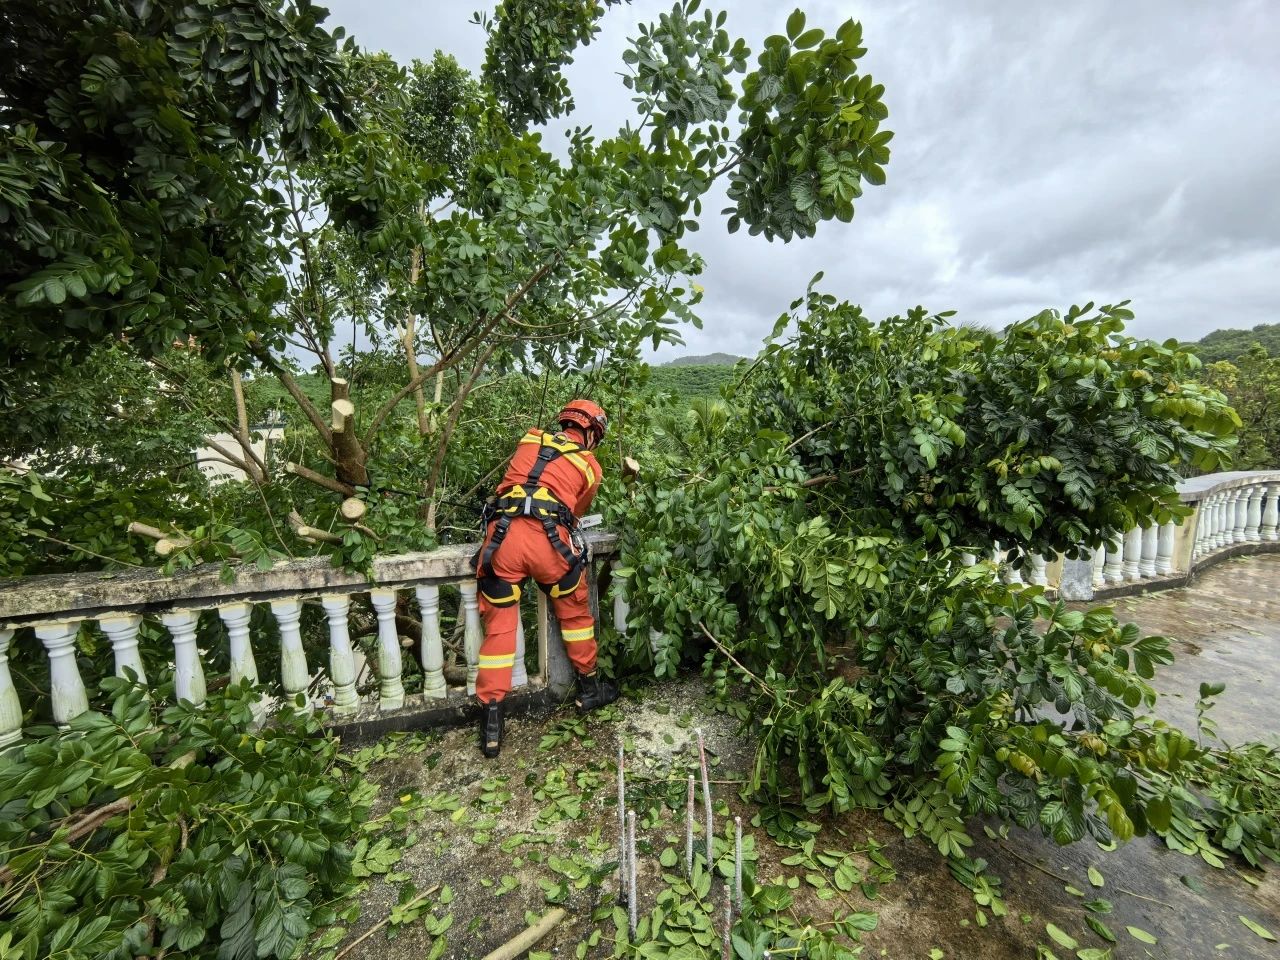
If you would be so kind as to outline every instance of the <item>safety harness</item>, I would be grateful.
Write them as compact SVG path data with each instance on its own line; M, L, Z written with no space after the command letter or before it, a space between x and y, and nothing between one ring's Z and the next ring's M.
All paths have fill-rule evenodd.
M477 572L481 588L492 603L499 606L518 602L519 588L497 578L492 569L492 562L502 544L513 521L520 517L532 517L540 522L552 546L569 565L569 570L557 584L538 584L553 597L567 596L577 588L586 565L586 553L577 530L577 519L570 508L539 482L548 465L563 456L579 453L583 449L560 433L544 434L540 438L537 458L525 480L487 502L481 513L482 528L496 520L491 539L478 556ZM559 525L570 531L571 543L578 548L576 552L559 535Z

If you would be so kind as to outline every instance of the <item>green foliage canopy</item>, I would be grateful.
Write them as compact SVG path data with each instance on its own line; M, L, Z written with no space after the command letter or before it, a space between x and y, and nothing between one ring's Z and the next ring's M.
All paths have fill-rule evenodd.
M284 290L271 247L285 212L279 195L267 182L266 152L301 159L335 135L343 114L338 37L319 26L324 13L307 2L264 0L173 4L136 0L94 4L76 0L15 0L0 11L0 332L0 402L38 388L47 372L79 358L95 343L123 336L141 355L160 353L194 335L213 356L242 353L249 338L269 335L276 326L270 307Z
M962 859L969 842L964 818L982 812L1040 828L1060 842L1168 831L1177 797L1200 754L1194 741L1141 713L1155 701L1147 682L1170 655L1164 638L1140 636L1103 609L1084 615L1048 601L1039 588L1012 589L987 559L967 566L965 552L987 557L996 539L1018 559L1099 544L1131 526L1179 518L1175 463L1218 464L1235 421L1222 395L1188 380L1196 360L1177 347L1123 336L1124 306L1045 313L1009 328L1003 339L951 325L921 308L874 326L858 309L812 290L779 323L773 342L741 377L736 408L705 400L660 426L644 478L613 511L629 583L631 641L619 656L671 676L689 655L704 654L704 667L726 693L732 680L746 686L746 699L732 710L763 725L754 787L782 801L790 795L792 764L807 804L880 807L909 833L923 833L947 855ZM651 653L648 627L660 635Z

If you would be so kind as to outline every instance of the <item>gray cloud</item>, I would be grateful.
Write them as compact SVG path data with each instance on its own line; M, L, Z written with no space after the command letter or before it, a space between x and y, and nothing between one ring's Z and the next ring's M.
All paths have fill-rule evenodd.
M861 19L868 53L862 65L887 87L894 153L886 186L868 189L851 224L824 224L816 238L784 245L726 232L718 216L708 215L694 245L707 259L702 331L686 331L687 348L662 354L726 350L750 355L815 271L824 270L826 290L862 304L872 317L898 313L916 304L959 311L959 318L999 327L1050 306L1132 299L1138 315L1132 331L1148 337L1194 339L1215 327L1280 322L1280 23L1280 8L1265 0L1228 0L1210 5L1139 0L1048 5L1007 0L916 0L861 4L825 1L802 4L812 24L832 30L846 18ZM483 34L467 22L473 4L331 0L332 15L368 47L385 49L403 61L446 49L473 70L483 61ZM568 74L580 107L571 122L610 132L632 113L617 72L628 35L670 8L670 1L637 0L608 14L600 40L582 51ZM764 36L781 30L790 7L759 0L718 4L730 11L729 26L757 50ZM563 127L547 131L548 142L559 140ZM724 206L717 196L704 205L708 211Z

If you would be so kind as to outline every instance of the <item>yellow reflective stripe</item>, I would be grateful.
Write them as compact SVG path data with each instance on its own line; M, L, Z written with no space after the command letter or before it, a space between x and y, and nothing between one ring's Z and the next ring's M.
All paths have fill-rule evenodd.
M594 626L591 627L562 631L562 635L564 642L568 643L589 640L594 638Z
M564 454L576 452L582 450L581 446L567 439L562 440L558 440L555 435L544 433L541 438L541 443Z
M479 668L498 668L514 666L515 654L507 655L479 655Z
M542 439L542 434L538 431L531 430L523 436L519 443L524 444L533 443L540 444Z
M481 589L480 594L491 603L495 604L512 603L517 602L521 596L521 590L519 584L509 584L512 590L512 593L502 597L494 598Z
M577 453L565 453L564 458L577 467L584 475L586 479L588 489L595 484L596 480L594 473L586 459Z

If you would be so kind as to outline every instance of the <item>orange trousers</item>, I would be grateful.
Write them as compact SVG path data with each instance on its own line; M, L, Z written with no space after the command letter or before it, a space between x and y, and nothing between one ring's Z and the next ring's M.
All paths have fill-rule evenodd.
M480 651L476 687L477 698L483 702L501 701L510 691L516 646L516 632L522 583L530 577L547 593L560 627L567 654L577 673L588 674L595 670L597 653L594 619L591 614L585 567L575 587L557 588L571 567L550 542L542 525L532 518L520 517L512 521L505 537L490 563L493 578L479 577L479 606L485 629L485 637ZM568 531L560 526L560 537L569 544ZM491 522L481 555L494 531Z

